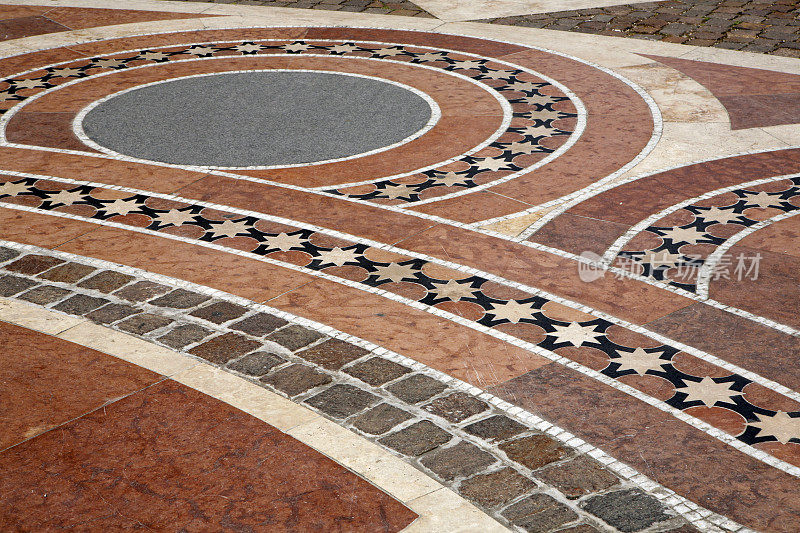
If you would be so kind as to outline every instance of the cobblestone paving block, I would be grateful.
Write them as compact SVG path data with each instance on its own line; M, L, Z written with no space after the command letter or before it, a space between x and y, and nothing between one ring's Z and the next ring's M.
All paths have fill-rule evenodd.
M94 272L96 268L90 266L77 263L67 263L49 270L39 275L40 278L56 282L69 283L75 283Z
M210 335L212 331L195 324L184 324L176 327L160 337L156 340L174 349L181 349L189 345L200 341Z
M386 387L393 395L407 403L414 404L421 402L441 393L448 387L431 377L421 374L415 374L390 385Z
M665 514L661 503L653 497L637 489L629 489L591 497L581 504L583 509L600 518L612 526L626 533L638 531L658 522L669 520L670 516Z
M278 317L265 313L257 313L231 325L230 328L258 337L262 337L289 323L287 321Z
M141 310L131 306L123 304L110 303L86 315L86 317L95 322L101 324L109 324L141 312Z
M430 403L422 407L422 409L454 423L460 422L470 417L485 411L488 409L488 405L484 402L467 393L457 392L447 396L435 399Z
M504 415L495 415L485 419L475 422L464 427L465 431L490 442L499 442L515 436L529 429L522 424Z
M499 448L507 454L510 459L519 463L533 470L564 458L569 454L569 451L553 439L545 435L539 434L513 440L500 444Z
M170 287L149 281L140 281L123 288L113 293L117 297L133 302L144 302L170 291Z
M549 495L543 494L535 494L508 507L501 514L511 522L529 532L538 532L551 531L577 519L578 515L569 508L561 504Z
M419 456L436 448L448 442L451 438L450 434L429 421L423 420L399 431L379 439L379 442L407 456Z
M348 384L334 385L312 397L305 400L306 403L333 417L342 419L357 413L372 405L378 401L378 397L368 392Z
M38 274L60 264L64 263L64 261L56 258L42 255L32 254L22 257L4 267L6 270L27 275L33 275Z
M17 276L8 274L0 277L0 297L9 297L19 293L37 285L36 282Z
M228 364L228 368L251 376L258 377L266 374L275 367L286 362L284 359L273 353L263 351L259 351L247 355L233 362Z
M329 370L338 370L347 364L369 353L367 350L337 339L330 339L298 353L295 355ZM284 332L286 328L276 333ZM267 338L270 340L274 334Z
M183 289L176 289L165 295L150 301L149 304L161 307L179 309L190 309L207 301L211 298L205 295Z
M709 46L800 58L800 22L800 0L786 0L778 2L711 0L667 0L659 2L630 4L588 9L506 17L482 20L490 23L636 38L700 46Z
M373 435L382 435L396 426L401 423L411 419L413 415L399 408L389 404L382 403L353 419L351 422L354 426L365 433Z
M0 263L4 263L9 261L19 256L20 252L9 248L0 246Z
M489 453L466 441L462 441L454 446L437 450L426 456L421 460L422 464L435 473L444 480L451 481L457 478L471 476L484 469L498 460Z
M292 351L302 348L324 337L325 336L321 334L299 325L290 325L282 329L276 331L267 336L266 339L274 342Z
M58 287L46 285L41 285L30 290L18 296L18 298L23 300L41 305L46 305L61 300L73 292L66 289Z
M217 364L224 364L229 361L261 347L261 343L235 333L226 333L209 340L189 350L190 353Z
M541 470L535 474L538 478L560 490L567 498L574 499L592 493L606 490L620 482L617 478L594 461L583 456L580 456L568 462Z
M460 492L462 496L485 508L495 508L511 501L536 488L536 484L532 481L511 468L503 468L495 472L475 476L462 482L460 486Z
M103 298L94 297L86 295L77 294L54 306L54 309L70 314L77 315L84 315L110 302Z
M167 318L161 316L148 313L143 313L129 318L116 325L121 330L139 335L143 335L164 327L170 325L173 321Z
M102 271L78 284L78 287L92 289L105 293L110 293L126 285L135 278L132 276L113 271Z
M331 377L308 366L300 364L294 364L288 367L280 369L262 378L261 381L279 390L292 397L307 391L315 387L327 384L332 381Z
M229 302L221 301L217 301L194 311L189 315L217 324L221 324L240 317L247 312L247 308Z
M364 361L360 362L346 369L345 372L358 379L373 386L378 386L393 380L409 372L410 369L397 363L377 357Z

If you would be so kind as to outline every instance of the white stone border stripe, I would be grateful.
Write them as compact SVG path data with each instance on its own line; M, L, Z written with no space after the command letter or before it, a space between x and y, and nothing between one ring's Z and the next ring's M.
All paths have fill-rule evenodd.
M734 437L699 419L670 406L666 403L592 369L536 345L466 319L462 317L375 287L367 287L362 284L303 267L246 252L170 234L111 222L85 218L66 213L39 210L25 206L2 204L0 208L16 210L48 215L80 221L153 236L161 237L257 260L275 266L299 272L359 290L372 293L415 309L431 314L493 337L538 355L576 371L644 402L680 420L726 444L766 464L796 477L800 477L800 468L790 464L740 441ZM658 335L650 334L654 339ZM467 271L466 267L459 270Z
M379 356L404 365L464 392L480 397L508 415L546 433L561 442L593 458L625 479L631 481L656 498L679 515L683 516L701 531L715 532L722 528L726 531L747 532L752 531L730 519L714 513L681 496L640 473L633 468L615 459L596 447L538 416L467 383L392 351L321 323L301 317L285 311L261 304L205 286L155 273L94 258L1 240L0 245L31 253L44 253L69 261L78 261L98 268L115 270L162 284L180 287L210 296L230 301L255 310L275 315L282 319L314 329L334 338L354 344Z

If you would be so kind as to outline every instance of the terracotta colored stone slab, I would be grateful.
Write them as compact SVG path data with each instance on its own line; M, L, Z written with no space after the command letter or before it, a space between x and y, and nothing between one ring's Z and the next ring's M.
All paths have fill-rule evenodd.
M796 363L800 358L800 339L761 325L755 322L709 306L702 303L697 303L648 324L647 328L677 341L685 343L713 354L718 354L728 361L741 367L750 369L769 379L779 382L795 390L800 389L800 368Z
M32 36L65 31L69 31L70 28L42 16L28 16L24 17L14 18L0 21L0 41L10 40Z
M413 512L341 466L263 422L196 391L170 381L152 387L0 454L0 490L4 502L0 509L0 523L14 530L38 530L68 528L109 530L131 527L184 530L322 530L399 531L417 517Z
M707 62L641 54L682 72L708 89L723 104L730 118L732 129L740 129L798 123L800 119L800 76L767 70L733 66Z
M0 238L24 244L29 244L47 248L53 248L80 235L96 230L97 225L86 222L15 210L6 208L0 204Z
M94 410L118 398L135 392L160 380L160 375L64 340L0 321L0 406L0 450L17 444Z
M27 144L73 150L94 151L79 140L72 131L72 120L75 116L71 113L40 113L20 112L13 116L6 127L6 136L7 140L14 143Z
M56 7L45 12L47 18L72 29L82 29L103 26L161 20L175 20L207 17L211 17L216 15L149 11L114 9L82 8Z
M583 438L620 460L691 500L759 531L794 532L800 517L800 485L795 477L768 466L636 399L559 365L550 364L495 388L491 392L523 407Z
M77 238L58 248L63 251L110 261L140 268L157 273L212 287L256 301L263 301L314 280L311 276L253 259L170 239L126 231L114 228L105 227L83 237Z

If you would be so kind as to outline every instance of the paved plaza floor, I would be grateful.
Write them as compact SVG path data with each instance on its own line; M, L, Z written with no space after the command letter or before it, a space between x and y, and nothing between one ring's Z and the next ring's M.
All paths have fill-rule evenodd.
M797 2L682 0L615 5L613 0L312 1L2 0L0 15L0 531L156 531L667 532L800 532L800 217L800 16Z

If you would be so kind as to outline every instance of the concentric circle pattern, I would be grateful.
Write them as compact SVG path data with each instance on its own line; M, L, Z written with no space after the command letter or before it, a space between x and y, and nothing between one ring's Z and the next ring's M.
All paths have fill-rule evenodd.
M78 126L87 137L102 149L146 160L193 166L224 167L285 166L345 158L381 149L421 134L421 130L433 122L432 110L424 98L402 87L369 78L329 73L294 71L261 71L220 74L179 79L136 89L113 96L90 110Z
M626 50L609 51L608 67L539 47L437 32L319 26L242 27L233 17L217 29L186 23L187 31L130 32L121 27L97 38L0 59L0 296L50 309L83 328L89 321L166 351L185 353L209 375L242 381L257 414L268 411L254 390L275 393L309 419L278 421L328 455L327 423L353 430L346 450L382 450L432 483L420 495L364 458L325 467L323 487L353 486L363 500L352 520L386 513L383 530L399 530L433 503L417 501L437 492L476 522L535 531L791 531L800 519L800 371L789 363L800 355L800 323L796 311L800 150L793 148L724 157L641 175L631 169L677 158L674 123L660 141L663 121L685 110L655 82L674 75L670 69ZM369 487L335 469L368 465ZM321 512L332 526L348 506L314 488L337 509ZM267 439L301 457L288 436ZM781 506L760 495L767 489L781 495ZM377 480L402 487L389 497ZM239 401L236 390L218 396ZM185 394L177 385L163 396Z

